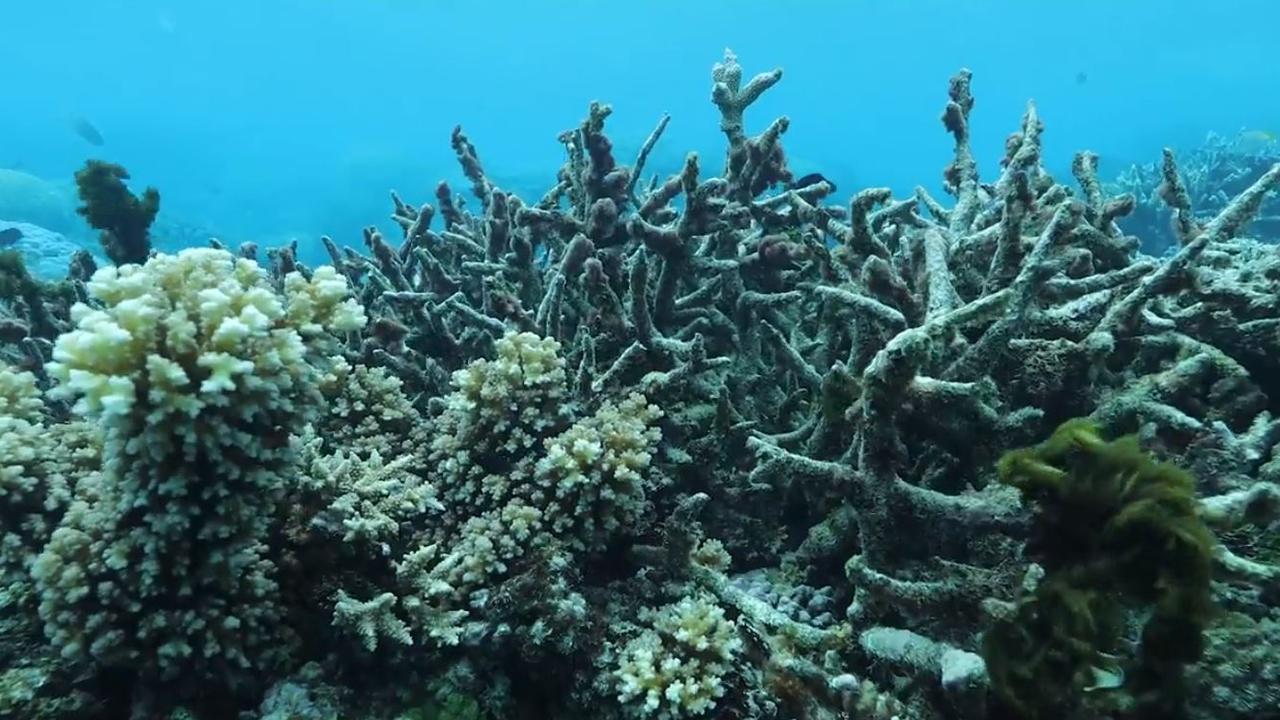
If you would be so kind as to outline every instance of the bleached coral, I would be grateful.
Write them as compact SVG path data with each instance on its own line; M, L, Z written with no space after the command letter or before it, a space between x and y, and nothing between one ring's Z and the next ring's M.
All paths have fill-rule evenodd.
M402 644L412 644L412 638L406 625L395 614L393 609L397 601L395 594L386 592L368 601L359 601L340 589L336 598L334 614L334 624L349 629L360 637L365 649L371 652L376 649L381 638L386 638Z
M555 499L560 511L549 519L552 531L577 549L596 550L623 529L634 526L644 510L645 476L650 467L653 450L660 439L660 432L654 424L661 415L660 410L636 393L617 404L606 403L596 414L577 423L560 435L547 441L543 457L537 462L533 484Z
M513 479L529 475L540 441L566 428L570 417L564 389L565 373L557 342L528 333L508 335L497 343L497 358L478 360L453 374L454 391L444 399L444 411L435 419L429 459L446 509L445 526L460 527L468 518L500 506L513 493Z
M592 415L571 425L563 365L557 342L526 333L509 335L497 343L497 359L477 361L454 374L455 391L443 401L443 411L434 423L428 473L444 507L441 521L427 531L420 545L407 553L396 574L407 593L403 605L425 636L449 644L462 638L461 621L483 619L489 596L504 580L527 569L533 557L549 558L568 552L596 552L610 539L637 525L645 513L647 488L657 482L649 464L661 434L655 425L662 412L637 394L615 404L606 402Z
M43 419L43 403L32 374L0 367L0 608L26 602L31 591L27 570L34 556L47 540L70 502L75 485L80 478L90 476L99 459L97 439L90 426L82 422L50 424Z
M376 451L386 459L412 453L421 460L421 454L415 452L417 446L427 444L422 432L424 421L404 393L403 382L383 368L359 364L354 366L340 358L328 370L321 383L321 390L325 398L325 412L315 425L327 453L339 448L365 456Z
M321 495L332 498L326 508L316 515L311 522L313 528L338 537L344 542L361 542L383 547L398 534L402 525L421 518L429 512L443 510L432 487L411 473L408 468L416 461L414 455L404 455L385 462L376 450L364 459L353 452L339 451L331 455L316 455L312 448L307 483L316 486Z
M644 614L652 625L622 647L614 674L617 681L618 699L631 717L669 720L706 715L727 692L726 680L743 645L734 622L726 618L724 610L708 596L686 597L674 604Z
M97 272L87 285L100 306L78 305L72 311L78 327L58 338L49 371L61 384L59 393L77 398L76 408L103 431L103 473L91 492L76 498L32 568L47 635L66 658L131 669L142 682L175 681L168 689L182 692L208 680L231 686L256 679L248 672L278 658L288 647L273 563L266 543L297 461L290 434L301 430L319 397L317 362L332 334L355 329L365 321L362 308L342 296L343 278L319 269L309 280L294 272L285 279L286 297L277 295L267 274L255 263L216 249L194 249Z
M284 289L287 324L305 337L315 336L330 332L337 333L349 332L363 328L367 320L362 307L350 297L350 289L345 278L331 266L321 266L315 270L309 278L295 271L285 276Z
M37 388L34 374L0 367L0 418L10 418L30 422L36 422L43 412L44 406Z
M335 441L329 430L337 415L332 404L322 419L293 440L302 457L299 489L293 500L303 509L288 534L295 540L294 555L314 558L325 557L320 570L305 580L314 595L332 599L332 624L340 630L356 636L370 653L377 649L380 636L408 645L412 640L405 625L396 617L397 596L386 591L364 602L367 591L363 586L352 595L339 588L334 595L331 588L336 578L364 575L383 576L391 575L394 561L398 560L422 526L430 524L443 508L432 486L422 477L422 456L408 447L384 460L381 450L376 449L378 439L392 440L371 406L360 413L371 422L356 428L348 427L344 441ZM342 410L352 410L348 394L340 391L329 397ZM390 425L417 414L410 406L406 415L391 411ZM331 444L340 448L330 453L324 450ZM358 375L369 380L375 373L362 373ZM352 377L350 366L340 374ZM397 394L385 395L393 404Z

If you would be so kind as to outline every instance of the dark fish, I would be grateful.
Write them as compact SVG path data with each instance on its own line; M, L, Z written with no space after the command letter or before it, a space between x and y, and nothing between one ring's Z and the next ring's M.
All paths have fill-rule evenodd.
M73 129L76 134L87 142L94 146L100 146L104 145L104 138L95 126L87 120L83 118L78 118L73 125Z
M0 231L0 247L9 247L24 237L22 230L18 228L7 228Z
M790 189L797 190L823 182L827 183L833 193L837 190L835 183L828 179L820 173L809 173L794 181L790 184Z
M1085 84L1088 79L1088 75L1083 71L1079 71L1075 76L1075 82L1080 85Z

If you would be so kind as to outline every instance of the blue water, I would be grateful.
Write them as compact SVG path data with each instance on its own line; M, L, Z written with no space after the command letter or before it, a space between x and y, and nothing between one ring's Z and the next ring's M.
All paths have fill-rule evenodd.
M664 111L674 117L649 169L665 171L694 149L717 171L724 142L709 98L711 65L731 46L749 74L781 66L786 76L748 115L749 132L786 113L793 123L784 141L797 174L819 169L845 190L887 184L902 194L918 184L936 188L952 142L938 121L950 74L963 65L975 71L974 145L988 178L1028 99L1036 100L1046 124L1046 163L1064 173L1075 150L1089 148L1102 154L1104 173L1157 158L1161 146L1192 147L1211 131L1280 130L1280 64L1273 59L1280 3L1265 0L1193 1L831 1L463 2L432 0L111 0L2 0L3 111L0 115L0 167L10 165L62 184L87 157L101 157L128 166L136 182L163 190L163 218L208 229L232 241L255 239L270 245L298 236L306 244L324 232L351 242L366 223L387 223L387 190L397 188L412 202L427 200L437 180L459 176L448 141L453 124L463 124L494 179L529 196L550 185L564 153L555 136L578 122L593 98L614 104L609 130L624 163ZM92 147L71 130L81 116L101 130L106 145Z

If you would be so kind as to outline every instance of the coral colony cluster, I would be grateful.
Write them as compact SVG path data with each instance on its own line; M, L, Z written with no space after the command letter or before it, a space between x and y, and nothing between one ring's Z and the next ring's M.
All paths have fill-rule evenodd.
M1203 144L1177 162L1178 172L1197 216L1203 220L1211 219L1270 166L1280 161L1280 142L1269 132L1245 130L1230 138L1211 133ZM1170 155L1162 161L1128 167L1108 187L1109 192L1133 194L1137 202L1133 212L1121 220L1121 225L1141 238L1144 245L1157 254L1176 251L1178 244L1171 221L1172 205L1164 200L1161 178L1168 172L1164 165L1174 161ZM1280 195L1273 194L1266 199L1251 223L1249 231L1253 237L1280 243Z
M113 266L79 255L62 283L38 282L10 252L0 270L0 716L7 718L591 718L595 719L1264 718L1280 704L1280 251L1245 234L1280 175L1280 164L1261 169L1206 215L1170 153L1144 191L1167 204L1175 249L1156 259L1116 224L1135 208L1135 197L1104 192L1093 153L1076 155L1072 183L1048 175L1041 163L1043 123L1030 105L998 166L982 176L970 148L971 73L954 75L942 119L956 149L943 175L950 200L866 187L843 203L828 182L792 179L782 145L787 117L749 135L744 115L783 75L777 69L748 79L730 52L712 75L727 151L718 175L694 154L672 178L642 179L664 118L631 167L620 163L604 130L611 108L594 103L582 123L559 136L568 157L544 198L523 200L494 185L461 128L451 138L475 203L440 183L431 205L394 200L394 234L366 229L362 251L323 239L333 265L305 267L290 247L148 251L159 193L130 194L122 167L93 162L78 177L85 216L101 233Z

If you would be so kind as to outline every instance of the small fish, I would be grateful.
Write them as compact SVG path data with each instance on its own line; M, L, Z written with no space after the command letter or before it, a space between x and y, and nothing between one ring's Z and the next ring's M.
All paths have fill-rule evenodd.
M1088 80L1088 74L1083 71L1078 71L1075 76L1075 80L1076 84L1081 85L1085 84Z
M1107 691L1122 688L1125 684L1125 673L1118 656L1105 653L1099 653L1099 659L1105 661L1105 664L1089 666L1092 677L1092 683L1082 689L1087 693Z
M1267 130L1247 129L1239 132L1232 144L1232 148L1235 152L1251 155L1271 155L1280 149L1280 138L1273 132Z
M1085 693L1099 692L1121 688L1125 683L1125 675L1122 669L1116 668L1104 668L1091 666L1092 683L1083 688Z
M836 185L820 173L808 173L790 184L790 189L797 190L824 182L828 185L833 193L836 191Z
M73 129L76 134L84 140L94 146L99 147L104 145L105 141L103 137L96 127L86 119L82 117L76 119L73 125Z
M12 227L0 230L0 247L8 247L13 245L24 237L24 235L21 229Z

